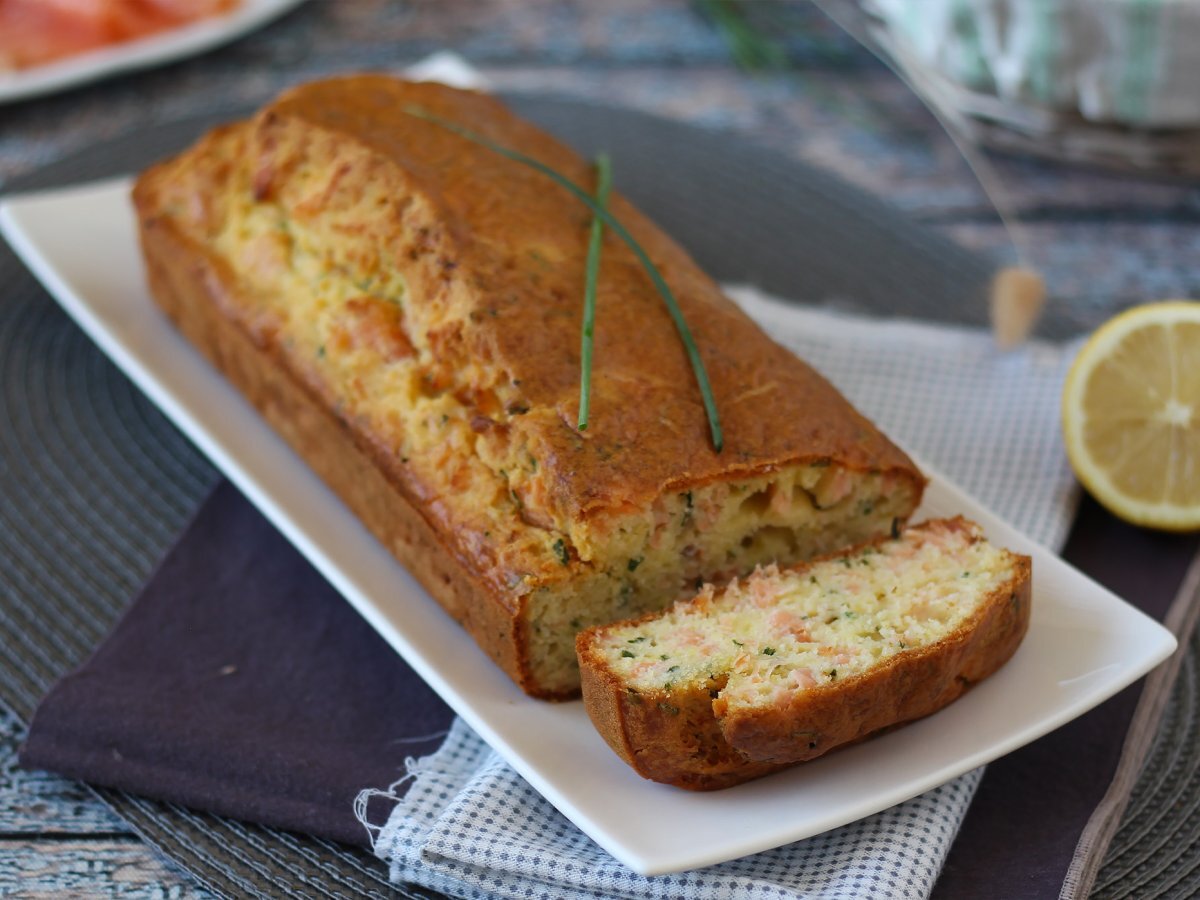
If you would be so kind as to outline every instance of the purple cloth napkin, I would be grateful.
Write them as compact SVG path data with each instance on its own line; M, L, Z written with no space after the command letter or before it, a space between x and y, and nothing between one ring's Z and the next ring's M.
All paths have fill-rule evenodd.
M20 757L22 765L246 820L366 846L368 836L353 814L353 799L364 786L393 782L403 774L404 757L429 755L440 745L454 714L261 515L230 484L222 483L211 495L108 638L80 668L59 681L37 709Z
M82 667L59 682L36 711L21 764L230 816L352 843L366 844L366 833L352 814L353 799L361 788L395 781L405 757L428 755L439 746L453 714L266 521L225 483L216 489L109 638ZM990 766L933 894L939 898L1056 897L1083 829L1111 780L1141 685L1134 686L1088 715ZM1119 523L1086 500L1065 553L1068 559L1161 620L1195 550L1196 540L1148 533Z

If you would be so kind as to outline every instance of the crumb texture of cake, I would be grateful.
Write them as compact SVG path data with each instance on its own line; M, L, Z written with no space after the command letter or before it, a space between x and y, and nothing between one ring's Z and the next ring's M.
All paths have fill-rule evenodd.
M646 249L677 296L708 369L727 440L723 454L714 452L694 375L662 300L628 248L609 235L600 271L590 427L578 431L579 336L590 211L544 176L405 110L415 107L534 157L586 188L595 180L590 163L484 94L378 76L355 76L296 87L249 121L219 128L183 154L141 175L134 192L151 289L157 301L513 678L532 695L569 698L580 689L573 637L583 627L665 607L706 581L744 574L772 559L787 564L885 533L916 509L925 481L912 463L817 373L767 337L682 250L616 193L610 209Z
M595 725L611 746L644 777L697 790L726 787L817 756L878 731L936 712L1001 666L1013 654L1027 630L1030 612L1031 560L988 543L976 525L958 517L909 527L900 537L880 540L788 570L769 565L719 590L707 585L698 595L658 614L585 631L578 639L585 704Z

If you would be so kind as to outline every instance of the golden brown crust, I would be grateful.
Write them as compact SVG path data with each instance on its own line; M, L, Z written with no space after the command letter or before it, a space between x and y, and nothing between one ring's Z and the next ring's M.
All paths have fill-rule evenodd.
M424 255L441 263L411 268L410 295L444 298L454 309L453 339L442 349L449 354L470 352L518 383L531 410L513 426L528 432L530 447L548 472L547 511L556 520L575 519L601 509L648 505L660 493L818 458L833 458L852 469L892 471L920 487L924 481L914 464L851 406L823 377L765 335L679 247L617 193L610 207L654 259L677 296L708 368L727 439L724 454L714 453L694 377L665 306L630 251L609 233L598 291L591 423L584 434L575 429L579 386L579 290L584 281L584 239L591 214L578 201L538 173L403 110L414 105L534 157L586 187L593 179L590 165L563 144L518 117L496 98L433 84L412 84L381 76L360 76L314 83L290 91L260 116L259 145L281 145L296 126L362 147L406 174L404 188L435 210L439 226L427 235ZM393 220L383 219L363 226L395 229Z
M993 673L1014 654L1027 630L1031 613L1031 558L1013 554L1014 576L982 601L976 613L951 634L928 647L902 652L856 677L795 693L788 707L748 711L728 709L718 695L725 682L715 681L704 689L645 692L631 691L608 665L598 639L599 629L584 630L577 638L585 707L597 730L613 750L645 778L693 790L712 790L732 786L816 757L889 728L930 715L957 699L971 686ZM951 524L967 527L961 516ZM852 554L853 549L826 558Z
M551 699L565 698L540 692L531 677L518 610L509 607L507 597L481 585L469 568L461 562L399 486L376 464L371 447L362 448L350 428L289 374L285 361L269 357L269 349L256 344L231 318L220 313L237 288L217 261L177 233L169 221L143 216L141 238L152 295L184 335L212 361L426 589L466 629L497 664L525 691Z
M644 778L692 790L713 790L730 786L780 770L785 764L750 760L725 742L718 720L713 713L710 691L674 691L669 698L659 694L642 694L628 689L608 668L585 631L577 637L584 705L591 721L609 746Z

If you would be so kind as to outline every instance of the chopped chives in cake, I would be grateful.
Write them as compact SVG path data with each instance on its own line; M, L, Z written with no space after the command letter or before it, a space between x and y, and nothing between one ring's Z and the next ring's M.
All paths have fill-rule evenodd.
M698 596L653 616L588 631L578 644L589 711L617 751L653 771L652 755L668 744L663 734L677 733L690 748L668 751L673 758L658 778L694 788L734 783L747 763L785 763L810 757L883 727L933 712L1003 662L1019 642L1028 614L1028 560L987 543L977 525L956 519L931 521L907 530L898 538L879 541L788 570L770 565L721 589L706 585ZM908 699L887 694L888 672L901 673L906 664L922 673L902 677L904 693L927 699L907 707ZM877 693L870 712L848 714L860 689ZM632 726L626 717L617 737L606 722L628 716L629 697L639 708ZM967 642L977 653L956 655L947 648ZM666 709L686 710L683 722L671 723ZM647 748L639 745L639 727L654 738ZM880 720L881 708L894 708L896 718ZM647 725L648 708L660 720Z
M859 673L892 654L932 643L961 624L990 589L1012 575L1008 555L977 539L975 532L942 528L910 532L907 539L885 541L798 571L768 566L719 592L708 584L697 598L647 622L610 630L605 645L621 651L612 661L614 671L636 689L668 688L689 678L705 677L717 668L735 673L723 693L727 700L771 702L784 692L804 689Z

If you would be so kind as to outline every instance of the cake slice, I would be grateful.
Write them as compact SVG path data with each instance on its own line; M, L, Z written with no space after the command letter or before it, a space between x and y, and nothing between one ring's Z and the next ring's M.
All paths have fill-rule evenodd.
M988 544L979 526L961 518L926 521L899 534L786 570L771 565L721 589L708 585L696 596L660 613L585 631L577 639L585 705L594 724L613 749L647 779L697 790L724 788L820 755L885 728L926 716L947 705L1010 659L1027 629L1030 611L1031 559Z

